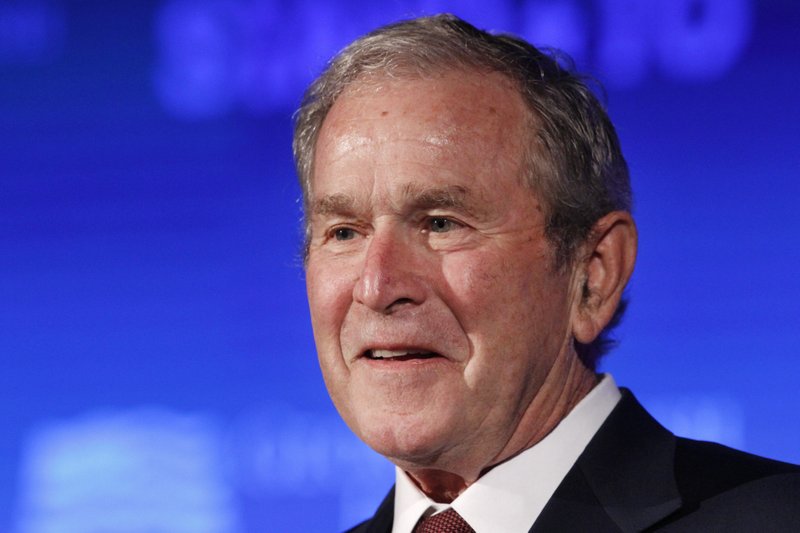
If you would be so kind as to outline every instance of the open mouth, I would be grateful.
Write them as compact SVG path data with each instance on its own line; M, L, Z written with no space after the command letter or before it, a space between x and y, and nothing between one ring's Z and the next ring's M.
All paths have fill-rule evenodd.
M433 352L406 350L390 350L377 349L373 350L367 350L364 355L367 359L376 360L406 361L415 360L420 360L436 358L441 356L440 354Z

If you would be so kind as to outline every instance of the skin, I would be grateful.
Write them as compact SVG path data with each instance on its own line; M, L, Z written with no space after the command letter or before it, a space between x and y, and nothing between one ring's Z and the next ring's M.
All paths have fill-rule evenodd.
M324 379L334 403L348 425L367 444L405 470L425 493L437 501L449 502L490 468L539 442L598 381L576 356L572 342L592 340L606 324L632 269L636 233L629 215L615 212L603 219L583 258L570 269L553 270L553 249L545 237L542 205L521 180L527 108L509 81L497 73L451 72L432 79L381 79L358 82L338 98L323 124L316 146L309 216L311 234L307 264L307 288L314 334ZM381 350L413 354L395 359L372 359ZM584 283L593 297L582 300ZM633 253L622 248L633 237Z

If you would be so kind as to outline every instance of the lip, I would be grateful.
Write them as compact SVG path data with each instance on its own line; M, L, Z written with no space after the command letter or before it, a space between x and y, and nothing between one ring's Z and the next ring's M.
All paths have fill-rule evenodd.
M432 356L416 357L373 358L363 355L357 358L356 362L356 366L364 366L372 371L397 373L417 372L450 364L450 360L440 354L436 354Z
M377 364L391 363L399 365L406 364L422 364L428 362L445 361L450 359L437 350L427 346L415 345L375 345L366 347L359 352L355 359ZM371 354L377 353L383 353L384 357L375 357ZM393 352L399 354L390 357L386 352ZM398 355L402 352L407 355Z

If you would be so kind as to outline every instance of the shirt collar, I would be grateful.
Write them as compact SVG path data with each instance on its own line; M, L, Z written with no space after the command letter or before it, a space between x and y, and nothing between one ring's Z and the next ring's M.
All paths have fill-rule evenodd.
M393 533L411 533L421 517L452 507L464 518L477 533L498 532L528 532L556 489L617 403L621 393L610 374L605 374L600 382L547 436L532 447L492 469L469 487L449 505L434 502L418 489L405 472L396 467L395 507Z

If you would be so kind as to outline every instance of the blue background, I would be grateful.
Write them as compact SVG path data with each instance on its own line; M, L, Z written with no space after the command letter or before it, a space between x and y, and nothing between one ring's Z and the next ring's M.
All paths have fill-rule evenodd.
M791 0L576 0L349 2L257 0L176 0L128 2L39 0L0 2L0 358L0 530L18 533L336 531L368 515L391 484L392 468L351 436L331 407L316 364L300 263L299 194L290 153L291 117L306 84L336 50L371 27L402 17L449 10L487 28L516 32L536 43L563 47L606 86L608 105L632 171L641 244L628 315L618 334L622 344L601 366L636 394L664 424L680 434L711 439L784 460L800 462L798 378L800 333L800 217L797 213L800 127L799 4Z

